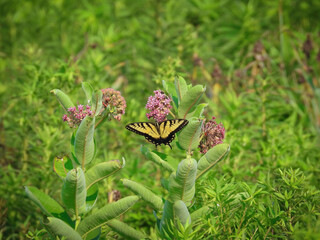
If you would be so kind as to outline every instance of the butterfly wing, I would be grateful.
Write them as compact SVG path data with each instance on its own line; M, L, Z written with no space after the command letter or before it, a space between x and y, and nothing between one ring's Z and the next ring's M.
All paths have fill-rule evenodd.
M150 142L156 145L157 146L162 144L169 145L171 148L170 144L173 140L175 136L175 134L183 128L188 124L188 120L182 119L171 119L173 120L169 120L156 124L148 122L141 122L131 123L125 126L127 127L125 128L135 133L143 136Z
M169 145L171 148L170 144L173 140L175 136L175 133L179 132L181 130L189 123L188 120L184 119L171 119L173 120L168 120L160 123L159 126L160 139L162 144Z
M153 123L147 122L138 122L134 123L131 123L127 125L126 124L126 129L127 129L135 133L143 136L150 142L156 145L156 146L161 144L160 137L160 135L158 131L157 125Z

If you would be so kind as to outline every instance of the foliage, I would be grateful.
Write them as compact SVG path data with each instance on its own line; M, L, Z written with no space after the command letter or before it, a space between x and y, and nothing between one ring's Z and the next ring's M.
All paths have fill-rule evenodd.
M157 222L156 226L159 231L159 237L166 239L176 239L180 236L176 236L174 229L185 231L183 226L187 224L191 225L196 218L192 218L188 209L191 206L196 193L195 186L195 181L228 155L230 148L228 144L222 143L212 148L197 161L192 158L193 153L200 144L204 120L202 115L205 105L198 103L205 90L201 85L194 86L188 85L182 77L175 79L174 85L169 82L163 81L163 85L166 89L174 103L177 115L181 118L186 118L188 115L188 125L182 129L179 135L177 145L180 148L174 149L175 152L179 150L186 155L183 160L178 160L178 165L175 169L172 165L173 156L167 155L162 156L156 152L152 152L146 147L142 146L141 151L148 159L157 164L165 170L162 174L164 175L165 171L169 171L170 175L169 179L161 178L164 187L168 192L164 205L158 196L141 184L125 179L123 181L124 185L138 195L153 207ZM162 108L162 104L156 104L158 109ZM158 218L158 212L163 216ZM169 112L175 117L174 112ZM154 117L156 121L158 117ZM147 105L149 104L149 99Z
M108 224L108 222L113 221L111 226L114 231L125 236L131 236L132 239L142 239L144 235L123 223L114 219L124 213L138 201L139 197L135 196L129 196L116 201L106 205L88 216L88 214L96 203L99 190L97 186L98 182L121 170L124 166L126 162L121 163L117 160L95 164L92 163L96 154L96 146L94 138L95 128L102 123L104 118L114 117L113 112L113 108L119 106L108 99L102 98L107 92L95 93L89 83L83 83L83 89L86 93L88 105L86 109L93 109L89 112L82 112L83 105L78 105L79 112L71 111L69 109L76 109L68 95L57 89L52 91L56 96L63 109L71 115L77 120L69 127L77 127L71 138L71 153L62 158L54 160L54 169L58 176L63 180L63 184L61 192L61 197L64 207L46 194L34 187L25 187L26 194L48 217L43 223L49 234L54 238L59 237L72 240L79 239L84 239L93 240L100 239L101 231L101 227ZM116 119L121 120L121 113L120 116L116 115ZM88 97L90 93L93 93L91 98ZM68 118L65 114L64 120ZM106 108L101 108L103 104ZM97 123L94 122L97 117Z

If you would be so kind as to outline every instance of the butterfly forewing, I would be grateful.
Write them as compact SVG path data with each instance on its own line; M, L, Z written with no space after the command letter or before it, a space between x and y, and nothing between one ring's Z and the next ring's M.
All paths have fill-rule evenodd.
M147 136L151 137L155 139L159 139L160 137L159 132L158 134L157 128L153 123L145 122L139 122L135 123L132 123L127 125L126 128L127 129L140 135Z

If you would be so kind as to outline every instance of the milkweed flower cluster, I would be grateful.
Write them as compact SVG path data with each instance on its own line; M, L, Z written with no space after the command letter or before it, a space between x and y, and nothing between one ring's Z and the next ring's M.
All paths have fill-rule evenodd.
M199 145L200 151L200 152L204 154L205 153L210 149L216 145L222 143L225 136L225 129L222 124L222 123L217 124L215 120L217 118L213 117L212 118L212 119L205 124L203 129L202 138Z
M146 114L147 118L149 119L154 118L157 122L161 122L166 120L166 116L169 114L170 110L172 107L170 104L172 100L162 91L161 90L158 90L154 91L155 96L149 96L146 106L146 108L151 112Z
M66 121L68 125L72 128L79 126L82 120L87 116L92 116L93 114L93 113L90 109L92 108L88 105L84 106L82 105L78 105L76 109L76 107L72 107L67 109L68 113L68 116L66 113L62 118L65 123Z
M119 121L121 120L121 116L125 113L126 106L126 102L124 98L121 94L120 91L117 91L111 88L106 88L108 89L103 89L101 90L103 94L102 101L104 108L107 109L113 118Z

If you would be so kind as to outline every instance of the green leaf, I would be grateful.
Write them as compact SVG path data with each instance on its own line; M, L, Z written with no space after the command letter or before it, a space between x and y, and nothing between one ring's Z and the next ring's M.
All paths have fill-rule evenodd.
M92 96L92 110L95 114L95 116L99 115L100 112L102 107L102 98L103 94L101 90L97 90L97 92L96 90Z
M169 197L168 199L172 202L174 202L178 200L182 200L186 205L186 206L190 206L191 202L194 197L195 189L195 182L197 170L197 164L196 160L191 158L187 158L187 159L182 160L179 165L176 173L172 173L169 180Z
M198 118L202 118L203 116L204 109L209 105L205 103L201 103L203 104L198 104L195 110L191 113L187 114L186 118L188 119L192 117Z
M64 239L69 240L82 240L82 239L78 232L77 232L71 227L67 224L61 220L57 218L52 217L48 217L47 220L49 221L44 223L49 230L55 235L60 237L60 238L64 237Z
M162 199L155 194L151 191L142 185L138 183L131 180L125 179L122 180L122 181L124 185L125 186L131 190L133 192L138 195L144 200L150 204L151 204L152 208L158 211L162 210L163 206L163 204Z
M42 211L48 216L51 216L62 219L63 221L67 223L71 226L74 226L74 223L66 212L61 205L49 196L41 191L35 187L25 187L25 191L27 196L38 206L39 206Z
M97 211L93 214L83 219L78 226L77 230L84 239L91 231L92 231L104 225L110 220L117 217L125 212L131 207L139 200L139 196L130 196L120 199L119 201L111 203L105 206Z
M169 155L162 152L155 151L151 151L153 152L159 156L162 160L168 163L175 169L177 169L179 162L180 164L180 159L176 158L173 157Z
M87 235L85 240L99 240L101 235L101 227L99 228L97 228L93 231L92 231Z
M202 217L209 213L209 208L208 206L204 206L202 207L199 209L198 209L192 213L191 214L191 218L192 222L194 222L201 218Z
M87 188L86 205L86 212L90 211L95 204L98 196L99 191L98 184L93 184L95 185L91 185L91 186L88 190Z
M110 120L109 116L108 118L108 113L103 112L101 115L97 115L96 118L96 124L95 129L99 129L102 126L104 125L102 124Z
M220 161L224 159L228 154L230 150L230 145L226 143L221 143L223 144L219 144L210 149L204 156L202 156L198 162L197 173L197 179L203 175Z
M68 95L65 94L65 93L58 89L54 89L50 92L54 93L57 98L59 102L66 112L67 112L68 108L74 107L74 105L72 101L71 100Z
M71 156L74 162L77 164L78 161L75 156L75 138L77 130L75 130L72 135L70 140L71 146L70 145Z
M85 93L87 99L87 103L90 103L93 93L93 89L90 83L86 82L82 82L82 88Z
M191 219L190 214L184 202L180 200L178 200L174 202L173 207L174 214L176 218L175 220L179 220L181 224L185 225L188 221L189 225L191 223Z
M163 80L163 82L162 80L163 86L166 92L169 93L170 96L173 101L174 105L173 105L175 110L177 109L178 105L178 96L177 96L174 83L170 82L167 82Z
M178 136L178 141L180 146L184 149L188 151L190 151L195 149L198 147L203 123L204 120L199 119L195 118L190 118L189 121L188 125L183 129L182 130Z
M161 219L159 219L157 215L155 210L153 210L153 214L156 220L156 229L159 230L160 230L160 225Z
M77 169L72 169L74 170L69 171L64 181L63 187L61 192L62 200L67 209L73 213L77 215L82 213L85 211L86 203L86 188L85 177L83 172L81 168L78 167Z
M171 220L173 223L174 219L173 204L173 203L167 200L166 201L164 205L164 208L162 217L160 223L160 234L163 238L166 234L164 233L167 233L170 237L170 233L172 232L172 227Z
M180 105L181 101L186 93L187 93L188 89L188 87L185 80L183 80L185 79L179 76L175 78L175 87L177 94L179 103Z
M155 153L150 151L147 147L143 146L141 146L141 150L142 154L146 157L151 161L157 164L161 167L170 172L174 172L175 170L170 164L162 159Z
M168 192L169 188L169 181L167 179L163 178L161 178L161 181L160 179L162 187L166 189Z
M200 85L196 85L186 92L181 100L178 111L178 117L181 118L185 119L188 113L189 113L193 112L196 108L197 104L200 100L201 97L205 91L205 87L204 87Z
M191 218L188 210L184 202L180 200L178 200L173 203L167 200L165 203L162 218L160 224L160 234L163 238L168 239L173 239L173 227L177 227L182 224L184 225L187 223L191 224Z
M88 116L86 116L82 121L76 133L75 140L75 155L79 165L80 163L83 169L85 165L86 165L90 163L93 159L95 151L94 148L94 138L93 140L94 132L94 128L95 118L92 118Z
M123 166L119 160L113 160L111 161L100 163L94 166L88 170L85 174L87 189L88 189L94 184L106 178L122 169Z
M111 229L121 235L124 239L133 240L138 240L146 238L146 236L142 233L138 231L126 224L116 219L115 219L108 221L107 224Z
M69 171L74 168L73 167L72 160L66 155L61 158L57 157L54 158L53 163L53 169L57 174L57 175L63 179L65 178L68 172Z

